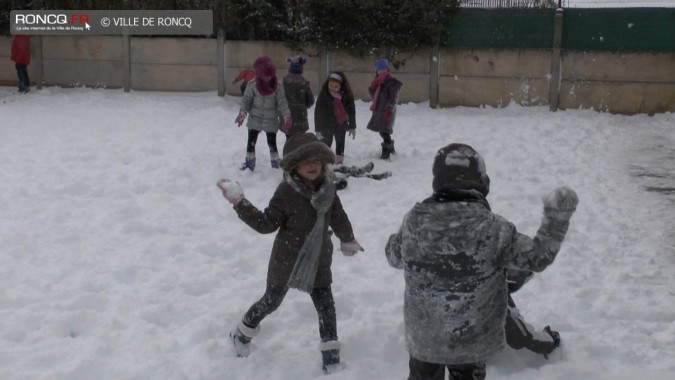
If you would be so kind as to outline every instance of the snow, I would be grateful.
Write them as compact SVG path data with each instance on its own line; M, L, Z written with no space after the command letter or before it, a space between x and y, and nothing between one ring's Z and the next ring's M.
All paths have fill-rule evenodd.
M256 173L238 171L245 154L246 130L235 126L239 98L206 93L124 92L120 90L46 88L21 96L12 87L0 88L0 379L105 380L395 379L407 377L407 353L404 346L402 315L404 273L388 266L383 247L412 205L431 194L431 166L437 149L451 142L469 143L484 157L491 184L490 201L493 211L512 221L522 233L533 235L541 219L542 197L561 184L575 189L581 201L556 262L514 295L523 316L540 329L548 324L560 332L564 345L547 360L527 352L507 350L488 362L488 379L594 379L675 378L675 266L673 225L675 114L620 116L586 110L549 111L547 107L429 109L428 103L400 105L395 128L396 153L390 163L379 160L380 136L364 129L369 116L368 103L357 101L358 138L347 140L346 164L375 163L374 173L390 170L394 176L381 181L354 177L339 195L365 251L347 258L336 249L333 265L335 295L344 370L326 377L321 372L316 312L307 294L291 290L280 308L263 322L249 358L237 358L227 333L264 290L266 269L274 235L259 235L240 221L215 184L220 177L240 182L250 202L264 208L281 178L281 171L270 168L266 143L260 137Z

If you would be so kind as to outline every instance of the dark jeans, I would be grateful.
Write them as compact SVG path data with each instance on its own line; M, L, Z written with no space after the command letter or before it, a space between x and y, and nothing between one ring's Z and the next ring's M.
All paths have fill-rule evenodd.
M23 91L27 90L30 86L30 81L27 70L27 65L21 64L16 63L15 66L16 69L19 82L19 91Z
M249 129L248 132L248 139L246 151L248 153L255 153L255 148L260 131ZM276 140L276 133L270 132L265 132L267 139L267 143L271 152L278 152Z
M319 323L319 330L321 341L337 340L337 329L335 305L330 286L323 288L314 288L310 294L312 300L318 315ZM266 291L262 298L253 304L242 318L242 322L249 327L254 328L258 326L263 319L276 310L281 304L288 290L288 287L278 287L267 283Z
M484 363L473 363L454 365L447 365L430 363L415 359L411 355L409 363L410 374L407 380L444 380L445 368L449 371L448 380L484 380L486 376L486 367Z
M335 151L336 155L344 156L344 154L346 135L346 130L332 130L325 132L321 132L321 141L325 143L329 147L331 147L334 137L336 144Z

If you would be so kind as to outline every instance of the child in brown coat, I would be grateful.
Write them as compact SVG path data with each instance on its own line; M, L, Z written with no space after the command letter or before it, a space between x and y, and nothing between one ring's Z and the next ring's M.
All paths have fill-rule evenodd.
M289 288L296 288L309 293L319 316L320 348L322 355L324 372L331 372L340 368L339 352L340 346L337 334L335 306L330 286L332 282L331 266L333 250L329 226L341 242L340 246L342 253L350 257L363 249L354 237L352 227L338 197L328 165L336 160L331 150L311 133L303 133L290 137L284 147L284 156L280 163L283 170L283 182L279 184L267 208L262 212L244 198L243 190L239 184L226 179L219 180L218 185L226 199L232 203L240 219L260 233L271 233L278 230L273 246L268 268L266 291L260 300L252 305L231 334L238 356L249 356L251 339L258 334L260 322L279 307Z

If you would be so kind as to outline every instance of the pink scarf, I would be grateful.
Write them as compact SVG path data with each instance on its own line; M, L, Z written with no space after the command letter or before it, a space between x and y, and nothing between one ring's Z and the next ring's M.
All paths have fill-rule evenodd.
M272 78L266 83L262 80L258 78L256 81L256 87L260 93L264 96L270 95L271 94L276 90L277 84L277 80L276 76L272 76Z
M349 120L349 116L341 101L342 96L340 93L336 93L330 92L334 99L334 115L339 125L343 124Z
M373 101L370 108L371 111L375 111L377 104L381 87L383 83L390 75L389 73L385 73L375 78L372 82L370 87L371 89L375 88L375 93L373 99Z

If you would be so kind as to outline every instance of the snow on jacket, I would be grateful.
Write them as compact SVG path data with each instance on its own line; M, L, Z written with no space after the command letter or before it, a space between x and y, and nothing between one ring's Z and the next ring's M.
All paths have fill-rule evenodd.
M307 110L314 104L315 100L309 82L300 74L290 73L283 78L283 85L285 94L293 121L293 125L287 134L292 135L304 132L309 129L308 116Z
M33 36L27 35L15 35L12 41L11 50L11 60L18 64L26 65L30 64L31 55L30 50L30 38Z
M399 92L402 86L402 82L393 77L389 76L382 84L378 97L376 107L366 128L378 132L382 132L392 134L394 125L399 94ZM391 109L392 117L388 124L384 119L384 115L387 108ZM375 89L369 88L370 97L373 98L375 94Z
M405 217L398 233L391 235L386 246L386 256L391 266L405 270L404 316L407 348L412 357L431 363L450 364L471 363L485 361L488 356L501 350L505 344L504 324L507 307L507 293L505 268L512 267L539 272L553 262L570 223L543 222L534 239L517 232L513 224L491 212L487 203L458 201L438 202L430 198L421 203L417 203Z
M281 287L286 286L299 252L303 245L305 239L316 222L316 212L309 199L302 195L286 182L282 182L277 188L267 208L262 212L245 199L238 203L234 208L240 219L255 230L261 233L270 233L279 230L274 242L268 266L267 283ZM324 239L314 284L314 288L327 287L332 283L331 267L333 248L328 227L332 229L340 241L347 242L354 240L352 226L336 193L331 207L325 215ZM307 186L301 183L297 183L301 186Z
M276 133L281 125L279 118L280 116L284 120L291 115L285 95L283 86L278 85L275 91L268 95L262 95L257 88L257 79L250 81L242 98L240 108L249 114L246 126L250 129L266 132L271 132Z
M317 99L316 106L314 111L315 131L321 133L335 132L337 130L341 130L356 129L355 108L355 104L353 99L348 99L343 94L341 101L348 115L349 119L346 123L339 124L335 116L334 105L334 97L327 91L321 91Z

